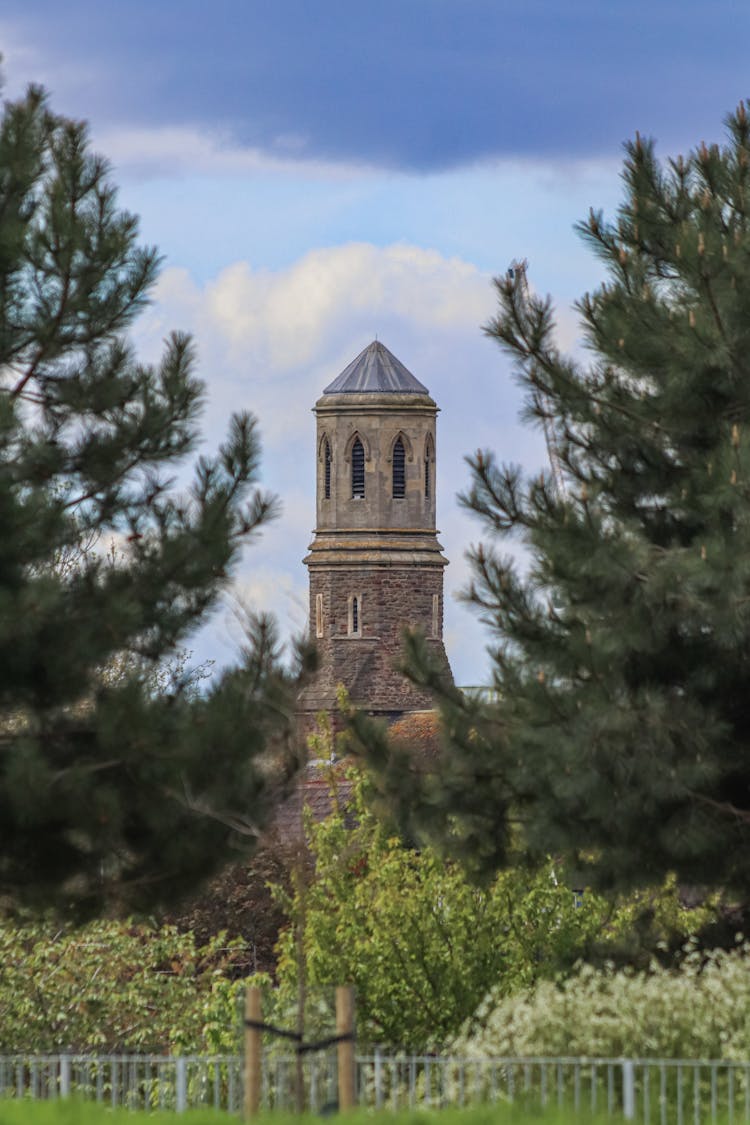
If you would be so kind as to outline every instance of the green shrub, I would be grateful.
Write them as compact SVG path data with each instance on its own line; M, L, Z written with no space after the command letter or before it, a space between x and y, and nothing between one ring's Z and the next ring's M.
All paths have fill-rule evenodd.
M509 868L483 888L472 884L458 865L444 861L432 847L410 848L371 808L372 791L360 770L351 769L344 797L336 788L336 774L332 773L332 812L318 823L309 815L306 825L314 869L291 874L292 893L278 892L291 923L277 942L279 993L274 997L272 1022L294 1027L298 984L303 981L310 997L343 982L356 986L358 1042L419 1051L443 1046L462 1026L491 987L494 998L517 995L540 979L555 979L570 972L578 960L622 956L647 964L658 941L677 946L714 916L713 898L692 909L684 908L673 878L658 887L610 900L594 893L574 894L568 874L551 858L534 870ZM339 748L330 742L330 729L322 719L317 749L321 757ZM310 1010L306 1023L323 1034L332 1030Z
M0 1053L74 1051L170 1053L212 1051L236 1048L238 1019L223 994L238 946L219 935L207 945L199 948L192 935L179 933L174 927L98 921L76 930L49 925L0 926ZM229 1024L219 1042L218 1024Z

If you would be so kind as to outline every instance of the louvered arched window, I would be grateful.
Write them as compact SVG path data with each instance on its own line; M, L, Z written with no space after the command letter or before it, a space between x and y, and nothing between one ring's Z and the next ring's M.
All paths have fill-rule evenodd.
M364 448L359 438L356 438L353 444L351 452L352 488L352 498L364 498L365 494L365 457Z
M330 444L326 438L324 445L324 499L330 499L331 495L331 461L332 463Z
M392 494L394 498L404 498L405 494L405 451L403 442L400 437L396 441L393 448L392 467Z

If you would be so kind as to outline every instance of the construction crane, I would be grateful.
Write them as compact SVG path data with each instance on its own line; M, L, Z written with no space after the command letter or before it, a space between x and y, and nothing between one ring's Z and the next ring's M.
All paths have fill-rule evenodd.
M551 402L548 395L536 385L541 409L544 433L555 492L560 499L564 498L566 494L566 488L562 469L562 465L553 424ZM514 259L507 271L507 277L513 284L521 298L522 305L528 310L530 303L530 295L527 275L528 267L528 262L525 258L521 261Z

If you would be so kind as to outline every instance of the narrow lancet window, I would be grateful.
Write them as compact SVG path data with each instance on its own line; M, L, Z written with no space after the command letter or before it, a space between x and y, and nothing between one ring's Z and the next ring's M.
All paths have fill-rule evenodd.
M365 459L364 448L359 438L356 438L353 444L351 454L352 482L352 498L365 498Z
M439 614L440 609L439 602L439 594L433 594L432 601L432 638L439 638L440 617Z
M350 595L348 602L348 634L354 636L361 636L362 630L361 628L362 624L361 615L362 601L361 594Z
M392 494L394 498L404 498L405 494L405 451L403 443L400 437L396 441L393 448L392 469Z
M431 495L431 480L433 457L433 452L431 443L428 438L425 448L424 469L424 493L425 499L429 499Z
M330 445L327 438L324 444L324 499L330 499L331 495L331 462L332 462Z
M316 596L315 610L316 624L316 637L320 638L324 636L323 607L323 596L319 592Z

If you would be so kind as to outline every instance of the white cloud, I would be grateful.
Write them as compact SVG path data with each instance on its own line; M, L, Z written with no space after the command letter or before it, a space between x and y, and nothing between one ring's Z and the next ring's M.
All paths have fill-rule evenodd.
M231 265L206 289L207 314L233 346L235 356L250 347L276 371L285 371L310 362L319 353L322 345L353 320L369 320L375 328L382 314L395 314L423 327L448 327L467 323L467 317L481 317L487 308L487 278L465 261L444 259L438 252L404 244L381 248L366 243L351 243L341 246L310 251L289 268L278 272L254 271L245 261Z
M493 300L487 276L465 261L443 258L438 252L404 244L381 248L363 242L311 251L283 270L256 270L247 262L235 262L201 288L184 269L166 269L155 290L155 302L138 323L137 338L142 353L154 359L167 332L173 327L188 328L196 334L203 376L209 383L212 417L244 402L260 415L267 440L272 443L307 430L310 408L326 384L378 333L393 348L395 339L421 341L422 349L436 338L477 333L477 327L491 312Z

